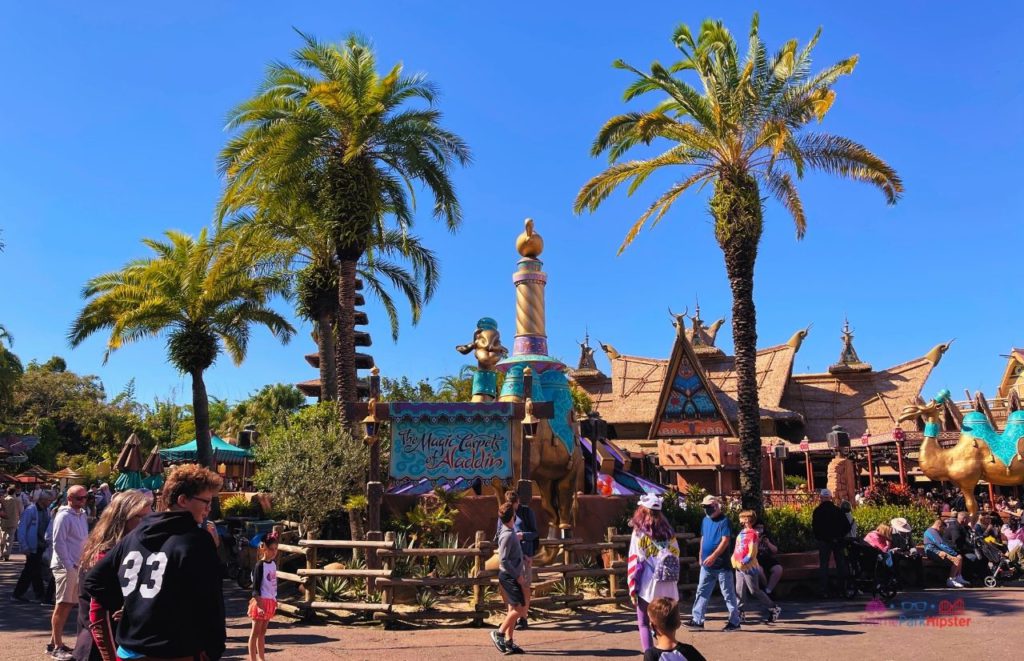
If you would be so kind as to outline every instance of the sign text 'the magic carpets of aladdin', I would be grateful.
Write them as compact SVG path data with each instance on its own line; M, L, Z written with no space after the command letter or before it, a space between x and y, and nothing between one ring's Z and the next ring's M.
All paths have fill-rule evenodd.
M390 463L390 479L396 483L407 483L425 478L433 482L452 481L461 478L467 481L475 480L508 479L512 477L512 425L513 407L511 403L391 403L392 444Z

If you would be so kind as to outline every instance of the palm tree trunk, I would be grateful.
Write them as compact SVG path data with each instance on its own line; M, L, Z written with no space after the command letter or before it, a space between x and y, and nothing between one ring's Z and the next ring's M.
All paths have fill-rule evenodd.
M208 396L203 376L203 370L199 369L191 370L194 420L196 433L197 461L201 466L214 469L212 446L210 431Z
M740 445L740 488L743 508L762 512L760 412L758 397L756 366L757 343L756 312L753 297L754 269L763 223L761 204L756 180L745 174L738 174L731 177L723 177L717 183L711 206L716 223L716 236L724 253L726 269L733 297L732 322L737 382L737 422Z
M335 329L335 355L337 390L337 401L342 402L357 402L355 356L354 323L357 263L358 257L339 250L338 307Z
M319 364L321 389L320 396L320 401L331 401L335 399L338 393L337 372L335 345L335 325L337 301L333 300L321 306L317 315Z

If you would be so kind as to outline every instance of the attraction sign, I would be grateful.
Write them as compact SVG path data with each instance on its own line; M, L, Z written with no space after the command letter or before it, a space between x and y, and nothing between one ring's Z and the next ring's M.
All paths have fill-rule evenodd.
M461 478L467 481L501 479L511 479L513 475L512 452L512 422L515 407L512 403L391 403L390 408L392 442L389 473L392 483L400 484L427 479L433 482L451 481Z

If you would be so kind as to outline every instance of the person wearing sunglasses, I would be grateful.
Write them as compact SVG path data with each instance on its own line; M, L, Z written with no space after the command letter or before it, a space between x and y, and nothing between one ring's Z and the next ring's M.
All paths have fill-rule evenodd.
M87 492L84 486L74 485L69 488L67 494L67 503L59 507L53 520L52 539L53 548L49 566L54 577L55 595L54 609L51 618L51 641L47 648L47 654L53 658L66 661L72 658L71 649L63 644L62 633L71 610L77 602L79 573L78 566L84 544L88 536L88 523L85 508Z
M211 502L221 487L223 480L215 473L196 464L184 464L172 468L160 494L166 510L150 514L100 561L85 579L85 590L108 612L123 611L116 632L117 658L127 661L135 659L180 659L217 661L224 652L226 632L220 565L212 536L200 527L209 515Z

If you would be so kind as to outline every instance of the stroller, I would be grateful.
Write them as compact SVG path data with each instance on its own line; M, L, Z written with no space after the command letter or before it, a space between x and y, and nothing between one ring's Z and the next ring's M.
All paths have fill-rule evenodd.
M993 588L1015 579L1021 574L1018 566L1011 564L1005 555L1005 547L992 537L981 538L972 531L969 536L979 558L983 560L987 569L984 578L985 587Z
M853 598L859 593L870 594L881 599L887 606L895 597L900 586L893 565L892 553L885 553L859 539L849 540L846 549L847 564L849 573L846 586L846 598Z

